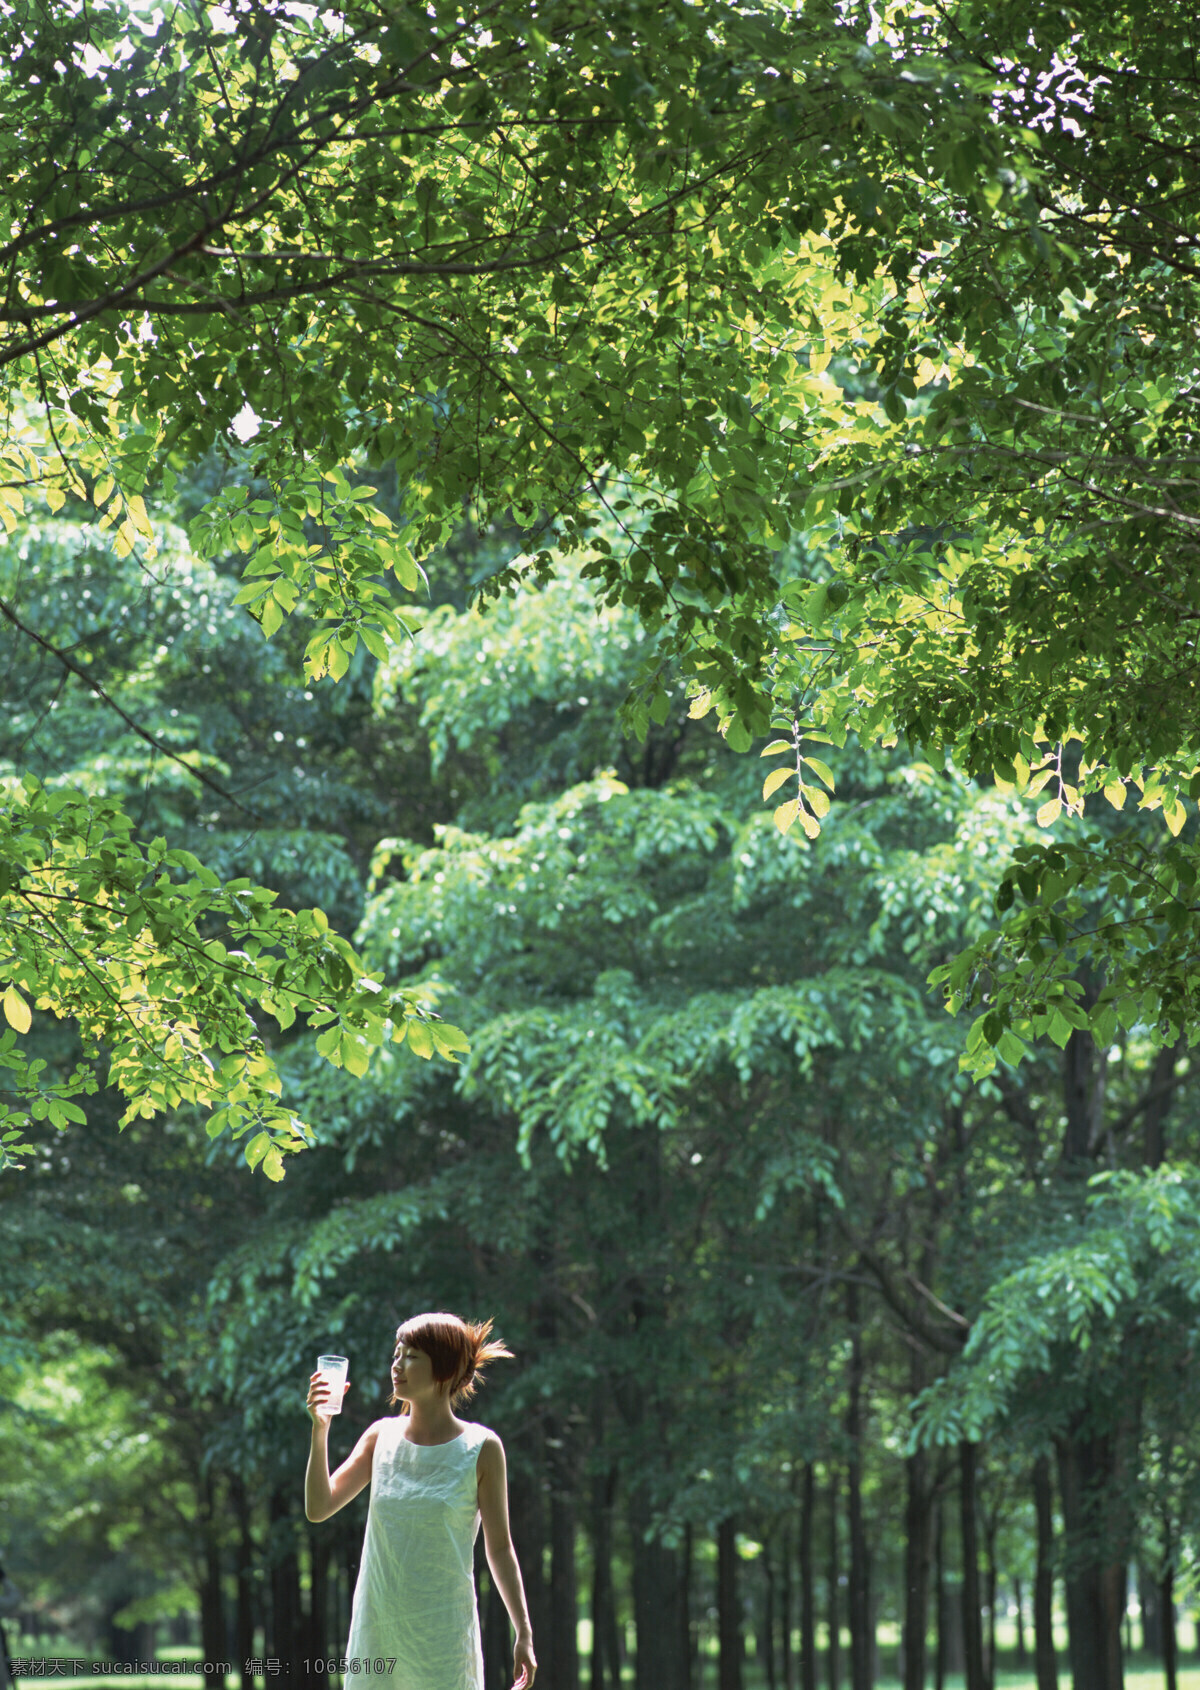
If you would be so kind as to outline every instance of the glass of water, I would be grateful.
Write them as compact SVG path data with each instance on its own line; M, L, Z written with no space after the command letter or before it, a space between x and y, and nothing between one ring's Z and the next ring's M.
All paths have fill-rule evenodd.
M348 1368L348 1358L341 1355L324 1354L317 1357L317 1372L329 1383L330 1395L325 1407L326 1413L339 1414L342 1410L342 1399L347 1382Z

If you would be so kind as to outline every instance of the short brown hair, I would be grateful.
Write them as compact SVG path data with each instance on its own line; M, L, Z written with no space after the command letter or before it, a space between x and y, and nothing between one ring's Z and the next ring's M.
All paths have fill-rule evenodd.
M512 1353L502 1342L488 1341L494 1322L490 1319L480 1323L466 1322L452 1312L431 1312L412 1317L397 1328L397 1341L427 1354L431 1360L434 1382L448 1386L452 1406L470 1398L474 1393L483 1369L494 1359L511 1357ZM405 1400L393 1392L390 1402L394 1404Z

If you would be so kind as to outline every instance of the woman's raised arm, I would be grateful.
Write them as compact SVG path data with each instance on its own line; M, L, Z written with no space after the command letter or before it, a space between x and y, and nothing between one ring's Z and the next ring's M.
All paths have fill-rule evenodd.
M514 1646L514 1690L526 1690L532 1685L536 1671L531 1628L521 1576L511 1536L508 1508L506 1466L503 1444L494 1433L490 1433L481 1448L477 1463L478 1497L488 1563L496 1586L504 1602L516 1635Z
M323 1521L341 1509L370 1483L379 1422L374 1423L362 1434L348 1458L331 1477L328 1464L328 1435L331 1416L325 1406L329 1394L328 1383L322 1374L313 1374L306 1403L313 1425L309 1457L305 1477L305 1509L307 1518L313 1522Z

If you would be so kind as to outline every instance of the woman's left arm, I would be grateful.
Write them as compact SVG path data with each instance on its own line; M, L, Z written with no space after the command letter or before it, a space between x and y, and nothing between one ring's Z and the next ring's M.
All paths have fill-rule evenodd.
M526 1690L532 1685L536 1671L532 1635L523 1584L510 1532L505 1454L499 1438L490 1433L481 1448L477 1463L478 1497L488 1563L495 1584L504 1602L516 1635L514 1650L514 1690Z

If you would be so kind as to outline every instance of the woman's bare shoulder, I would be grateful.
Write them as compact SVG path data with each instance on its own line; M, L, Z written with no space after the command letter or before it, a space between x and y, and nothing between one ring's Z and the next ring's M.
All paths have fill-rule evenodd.
M498 1468L502 1470L505 1462L504 1446L498 1434L490 1428L479 1426L479 1433L477 1466L480 1473Z
M382 1430L392 1423L392 1417L384 1417L370 1424L361 1434L356 1445L356 1451L363 1452L368 1450L373 1451L378 1437Z

